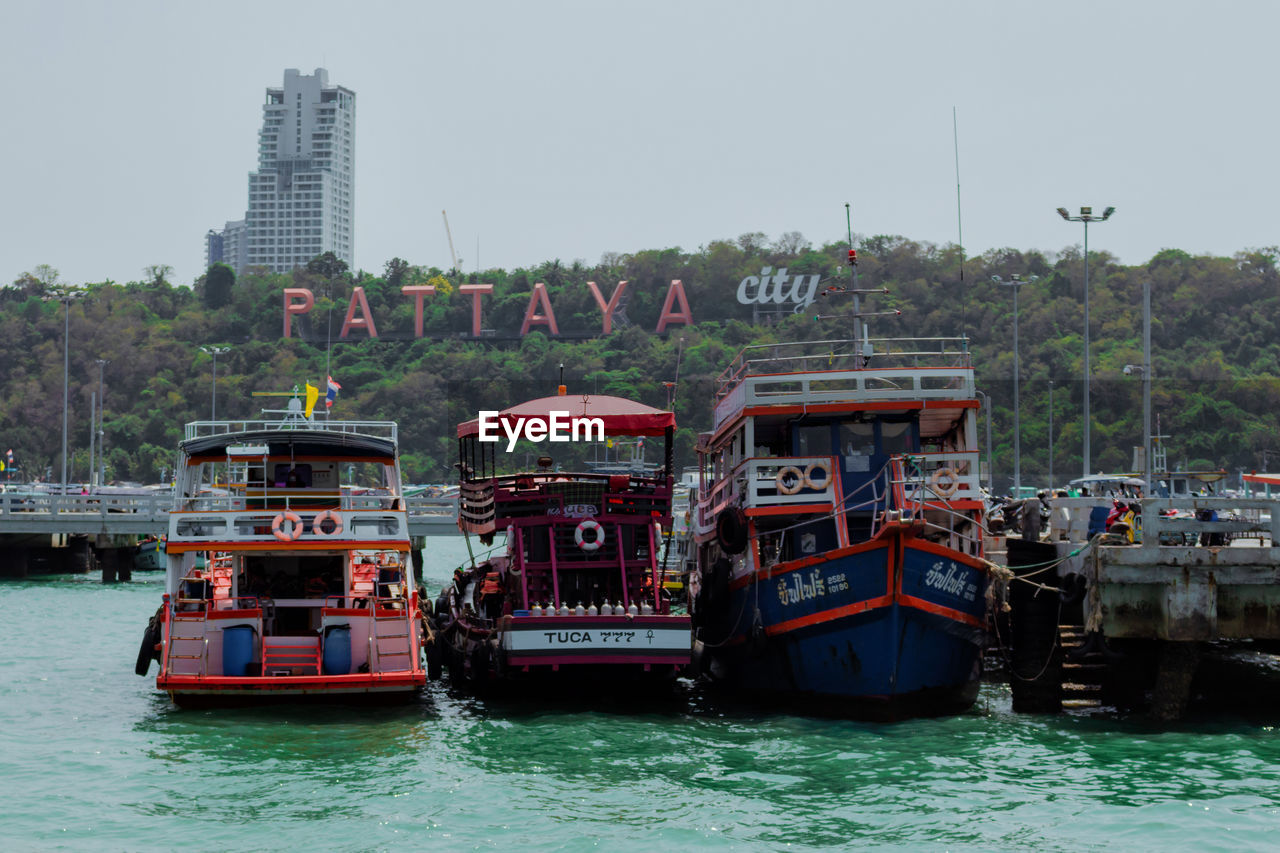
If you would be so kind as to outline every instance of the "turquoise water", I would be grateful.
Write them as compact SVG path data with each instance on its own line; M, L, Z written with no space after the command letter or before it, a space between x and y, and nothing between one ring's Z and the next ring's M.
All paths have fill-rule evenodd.
M392 850L785 850L873 848L943 850L1275 850L1280 844L1280 738L1268 720L1219 717L1162 730L1138 721L1012 714L1007 687L987 684L973 712L949 719L872 724L739 710L686 684L664 704L601 700L584 709L547 696L520 702L478 700L433 683L418 705L393 709L289 708L225 711L180 711L154 690L155 665L145 680L132 673L142 630L163 589L158 572L106 587L89 575L0 582L0 843L9 850ZM433 594L465 552L460 540L432 540L426 575Z

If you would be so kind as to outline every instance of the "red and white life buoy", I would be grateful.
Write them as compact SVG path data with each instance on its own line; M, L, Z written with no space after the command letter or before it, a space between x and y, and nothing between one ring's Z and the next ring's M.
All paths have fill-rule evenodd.
M296 541L301 536L303 527L301 517L296 513L290 510L286 510L275 517L272 524L272 533L278 539L285 542ZM283 529L283 525L286 520L292 523L291 531L287 532Z
M343 532L343 522L340 514L331 510L326 510L317 514L312 521L312 530L316 535L323 536L337 536ZM333 525L332 531L326 532L323 528L324 521L331 521Z
M593 552L597 550L605 543L605 532L602 526L596 521L592 519L586 519L579 524L575 530L574 538L577 546L585 552ZM594 532L594 538L588 542L584 534L588 531Z

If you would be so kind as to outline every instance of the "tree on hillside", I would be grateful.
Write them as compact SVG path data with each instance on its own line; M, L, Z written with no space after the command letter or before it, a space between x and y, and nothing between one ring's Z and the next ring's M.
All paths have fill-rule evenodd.
M384 269L384 277L387 284L395 288L401 287L404 281L405 274L410 270L410 263L398 257L395 257L386 262Z
M152 264L145 267L143 271L150 284L157 286L167 284L169 279L173 275L174 270L170 265L164 264Z
M231 303L236 279L234 271L227 265L219 262L211 265L205 276L202 298L206 308L215 309L225 307Z

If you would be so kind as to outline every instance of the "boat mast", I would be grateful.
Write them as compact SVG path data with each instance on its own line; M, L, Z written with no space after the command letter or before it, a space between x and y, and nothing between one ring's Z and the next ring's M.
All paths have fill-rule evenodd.
M858 278L857 255L853 243L851 223L851 205L846 201L846 216L849 248L848 257L851 268L851 291L853 295L854 337L855 352L860 363L862 354L862 342L867 338L866 326L861 318L858 285Z

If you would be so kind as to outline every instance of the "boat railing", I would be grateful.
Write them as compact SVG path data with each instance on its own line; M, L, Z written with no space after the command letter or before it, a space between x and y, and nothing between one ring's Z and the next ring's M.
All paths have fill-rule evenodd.
M806 373L865 369L869 367L914 368L929 367L972 368L967 337L953 338L875 338L858 341L847 339L791 342L745 346L716 380L718 402L747 377L771 374Z
M837 497L836 485L838 468L834 456L797 456L753 458L745 460L747 506L777 506L811 504L835 504Z
M1202 540L1219 543L1239 539L1257 539L1259 543L1268 542L1275 548L1280 541L1280 500L1257 498L1233 498L1199 496L1184 498L1146 498L1139 501L1121 501L1131 506L1138 502L1143 509L1135 521L1141 526L1134 532L1134 541L1140 541L1144 548L1167 546L1195 546ZM1105 521L1114 506L1115 497L1100 495L1080 497L1060 497L1050 499L1050 524L1049 535L1051 540L1084 541L1105 530Z
M653 476L641 474L575 473L548 472L535 474L515 474L461 483L459 498L459 519L465 528L473 532L492 530L497 521L531 516L592 517L611 515L644 515L669 520L672 497L672 481L664 472Z
M314 544L319 541L344 542L352 540L398 542L408 538L408 519L404 509L395 510L382 507L350 510L295 510L287 507L262 510L182 510L171 513L168 543L170 549L183 544L210 543L295 542L305 538L306 544Z
M400 495L386 494L315 493L305 494L290 490L254 489L251 493L221 494L199 494L193 497L185 496L178 498L176 512L215 512L251 509L264 510L307 510L330 509L340 511L383 510L399 511L405 509L408 501ZM421 510L434 505L451 506L453 501L434 499L413 499L414 507Z
M967 500L982 501L979 471L979 454L975 452L951 452L912 453L904 458L903 498L910 503Z
M867 401L891 401L914 402L931 400L964 401L974 400L976 396L973 369L967 366L897 368L881 362L874 365L855 369L828 369L821 371L744 376L733 385L723 387L718 395L712 420L717 429L745 407L850 404Z
M886 489L890 497L887 507L873 522L873 536L886 524L907 523L920 525L924 538L940 541L952 549L981 557L984 531L978 520L981 504L953 505L951 501L968 499L959 495L960 481L945 472L953 472L957 468L936 466L939 461L946 466L959 466L971 460L976 470L977 454L948 453L924 455L945 458L923 461L920 454L894 457L886 471ZM931 470L926 480L923 476Z
M355 434L387 439L396 442L398 438L397 423L389 421L330 420L323 418L313 419L286 417L282 419L210 420L189 422L185 425L184 440L202 437L243 433L288 430L305 430L332 433Z
M728 506L758 507L763 506L784 506L803 511L806 506L824 506L835 508L840 501L838 482L838 459L830 456L797 456L793 457L753 457L743 460L729 475L713 485L706 496L696 501L693 520L696 532L702 534L712 529L719 514Z

